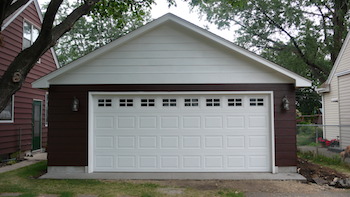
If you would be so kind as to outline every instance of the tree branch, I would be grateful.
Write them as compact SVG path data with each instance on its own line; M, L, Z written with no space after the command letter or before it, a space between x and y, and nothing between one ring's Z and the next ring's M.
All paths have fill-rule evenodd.
M13 0L1 0L0 3L0 26L2 26L3 21L12 14L18 9L27 3L30 0L18 0L12 4Z

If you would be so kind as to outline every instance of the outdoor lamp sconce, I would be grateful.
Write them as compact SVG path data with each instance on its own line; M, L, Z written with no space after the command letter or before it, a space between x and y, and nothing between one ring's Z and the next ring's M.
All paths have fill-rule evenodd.
M79 109L79 100L75 97L74 96L72 103L72 110L73 112L77 112Z
M289 99L288 101L287 96L284 96L282 100L282 106L284 110L288 111L289 109Z

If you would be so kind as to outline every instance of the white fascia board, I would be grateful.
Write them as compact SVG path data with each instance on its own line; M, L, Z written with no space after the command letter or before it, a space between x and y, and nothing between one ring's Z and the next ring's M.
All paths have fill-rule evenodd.
M350 32L349 32L346 37L344 41L341 49L335 62L329 75L327 80L326 80L325 84L330 84L330 83L334 76L339 65L340 61L343 57L345 54L345 50L346 48L349 44L350 36Z
M138 36L155 28L161 24L168 21L172 21L184 27L189 29L198 34L221 45L226 47L245 56L266 66L282 74L295 80L295 87L311 87L311 81L304 78L296 74L253 53L240 47L225 39L212 33L197 26L191 23L172 14L169 13L161 17L118 39L98 49L81 58L46 76L33 83L33 87L40 88L48 88L49 85L48 81L59 76L60 75L83 64L96 57ZM48 80L44 83L43 80Z
M21 7L11 15L9 16L10 18L5 22L1 28L1 32L2 31L5 29L6 29L7 26L12 23L14 19L15 19L30 5L33 1L36 2L36 0L29 0L26 4Z

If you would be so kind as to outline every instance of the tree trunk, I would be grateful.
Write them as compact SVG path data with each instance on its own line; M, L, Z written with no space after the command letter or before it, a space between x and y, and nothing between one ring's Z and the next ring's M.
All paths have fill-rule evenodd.
M349 8L348 1L342 0L334 0L334 10L332 19L333 23L334 30L333 39L333 47L331 55L331 60L333 64L334 64L338 56L342 46L345 37L347 33L346 22L346 18L345 18Z
M0 97L0 113L5 108L8 102L14 93L20 89L26 77L30 71L35 65L38 59L49 49L55 45L57 40L66 32L70 30L70 29L79 18L84 15L88 13L95 3L100 0L91 0L87 1L83 4L74 10L73 10L71 14L67 16L65 20L58 25L53 28L54 19L59 8L63 0L55 0L50 2L47 11L45 15L40 33L36 41L28 48L20 52L11 63L3 75L0 79L0 88L1 92Z

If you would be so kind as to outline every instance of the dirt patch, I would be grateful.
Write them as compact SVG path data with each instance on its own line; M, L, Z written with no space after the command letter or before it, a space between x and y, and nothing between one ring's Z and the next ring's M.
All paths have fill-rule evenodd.
M335 179L333 178L338 178L345 179L350 177L346 175L330 168L311 163L306 160L299 158L298 159L298 165L297 165L299 173L304 176L307 180L309 182L315 183L316 181L320 180L324 180L326 184L332 183L331 182Z

